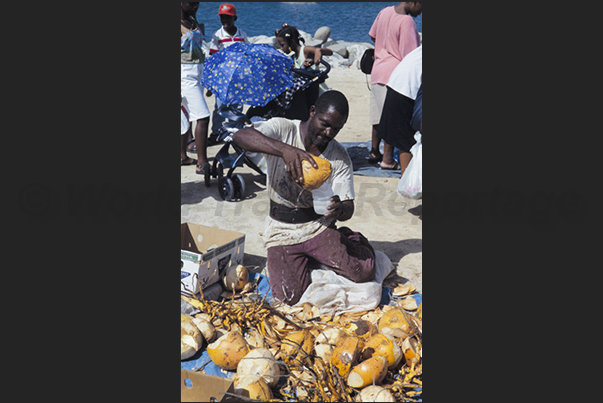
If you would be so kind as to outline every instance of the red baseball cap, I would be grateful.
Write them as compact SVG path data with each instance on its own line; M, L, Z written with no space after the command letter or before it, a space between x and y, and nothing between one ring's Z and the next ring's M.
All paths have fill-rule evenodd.
M236 16L236 9L234 5L230 4L223 4L219 6L219 11L218 15L225 15Z

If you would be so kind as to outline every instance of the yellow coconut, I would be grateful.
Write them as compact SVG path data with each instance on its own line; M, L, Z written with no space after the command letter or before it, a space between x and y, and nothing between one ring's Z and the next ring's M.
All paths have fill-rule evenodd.
M384 379L387 373L387 359L381 356L374 356L353 367L348 376L347 382L350 387L357 388L361 388L371 384L378 384Z
M318 169L313 168L309 162L305 160L302 161L302 165L303 177L304 181L303 188L309 190L314 190L318 188L323 185L331 174L331 166L330 162L322 158L318 157L312 156L314 160L318 166Z
M228 267L224 273L223 282L225 289L231 291L238 291L242 290L249 281L249 273L245 266L241 265Z
M412 333L412 329L409 324L411 315L405 313L402 308L396 307L385 312L379 321L378 326L379 332L393 337L400 342L410 335Z
M417 317L421 320L422 320L422 303L421 303L418 308L416 314Z
M248 398L260 401L267 401L273 399L273 394L271 389L261 377L252 375L247 375L241 377L237 376L234 387L234 393L242 396Z
M357 401L362 402L396 402L396 401L392 394L386 389L380 386L376 385L370 385L361 390L359 395Z
M381 334L375 334L366 342L361 354L361 359L366 360L374 356L381 356L387 359L388 368L395 368L401 360L403 355L400 347L391 339L385 335Z
M243 357L250 351L250 347L240 332L230 331L220 337L215 341L207 346L207 351L211 360L220 368L228 370L235 370Z
M314 346L314 336L307 330L299 330L291 333L281 341L279 356L285 363L302 363L306 357L311 354Z
M272 353L267 348L257 348L252 350L242 358L237 367L237 375L241 377L247 376L249 375L261 377L269 387L274 387L278 383L280 375L280 369L278 364Z
M337 368L339 375L346 378L350 370L357 362L360 353L362 349L362 343L358 338L352 337L345 337L338 342L332 353L331 362L333 366Z

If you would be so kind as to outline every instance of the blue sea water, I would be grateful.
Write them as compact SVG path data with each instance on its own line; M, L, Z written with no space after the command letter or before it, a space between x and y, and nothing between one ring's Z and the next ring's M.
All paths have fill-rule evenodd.
M235 25L245 31L249 37L262 35L273 36L275 30L280 28L284 22L312 35L322 26L328 26L331 30L330 39L342 41L372 43L368 33L377 15L383 8L395 5L400 2L274 2L229 2L236 7L238 18ZM213 33L221 27L217 9L224 2L200 2L198 11L196 16L199 23L204 23L206 41L210 40ZM422 14L415 19L418 31L422 33Z

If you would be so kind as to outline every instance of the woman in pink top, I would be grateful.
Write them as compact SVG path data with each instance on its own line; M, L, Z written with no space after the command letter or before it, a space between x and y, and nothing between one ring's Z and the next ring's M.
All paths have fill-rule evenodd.
M369 32L370 37L375 43L375 59L371 75L370 121L372 127L372 147L369 159L370 164L382 161L382 156L379 150L380 138L376 135L383 108L386 92L386 85L392 72L405 56L420 45L420 37L414 21L411 17L416 17L422 13L422 2L402 2L397 5L385 8L377 16ZM400 169L398 165L388 166L381 164L381 169Z

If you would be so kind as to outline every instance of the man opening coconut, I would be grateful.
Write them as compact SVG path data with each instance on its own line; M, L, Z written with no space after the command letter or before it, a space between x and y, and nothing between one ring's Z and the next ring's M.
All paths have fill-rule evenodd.
M349 110L347 98L340 91L326 91L309 110L309 119L305 121L277 118L255 123L255 127L241 129L233 135L233 142L251 152L260 152L266 155L268 171L267 189L270 201L270 211L263 234L264 242L267 249L267 266L273 297L294 306L311 283L311 269L319 263L328 267L337 274L357 283L372 281L375 275L375 253L368 241L363 235L346 227L336 228L336 222L349 220L354 214L354 193L352 164L346 150L334 139L347 121ZM317 188L324 179L334 192L325 215L319 215L314 210L312 189Z

